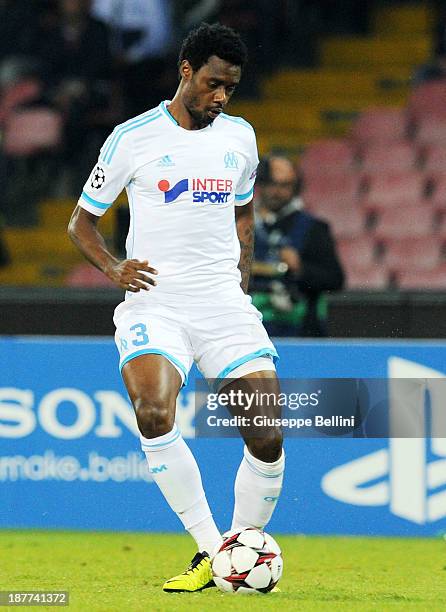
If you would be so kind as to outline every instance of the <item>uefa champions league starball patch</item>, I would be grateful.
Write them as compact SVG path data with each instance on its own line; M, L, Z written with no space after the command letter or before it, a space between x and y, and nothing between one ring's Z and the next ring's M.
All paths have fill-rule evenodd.
M95 189L100 189L104 183L105 181L105 172L104 170L101 166L97 165L92 174L91 183L91 187Z

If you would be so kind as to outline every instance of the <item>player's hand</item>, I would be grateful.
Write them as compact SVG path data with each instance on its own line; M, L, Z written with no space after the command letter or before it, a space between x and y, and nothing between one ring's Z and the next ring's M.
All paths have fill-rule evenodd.
M120 261L112 267L109 273L109 277L121 288L131 292L138 292L141 290L149 290L151 286L156 286L156 281L146 274L155 275L159 274L157 270L149 266L148 261L141 261L134 259Z

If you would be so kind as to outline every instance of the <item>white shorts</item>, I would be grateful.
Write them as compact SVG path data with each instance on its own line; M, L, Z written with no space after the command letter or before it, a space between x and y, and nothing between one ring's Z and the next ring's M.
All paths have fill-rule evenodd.
M251 298L242 293L234 300L210 304L171 304L128 300L119 304L115 311L114 320L116 328L115 339L120 355L120 370L130 360L143 354L156 354L163 355L176 367L182 378L183 385L187 383L188 375L194 361L205 379L223 379L229 377L232 372L241 365L259 357L269 356L275 361L278 357L277 352L261 322L261 314L251 303Z

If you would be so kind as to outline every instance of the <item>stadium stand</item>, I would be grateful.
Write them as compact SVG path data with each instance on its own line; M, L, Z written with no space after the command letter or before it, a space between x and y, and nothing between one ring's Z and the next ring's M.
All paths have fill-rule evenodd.
M379 172L366 178L364 182L366 189L362 199L361 204L366 210L376 210L395 207L400 204L409 205L415 205L423 199L425 188L425 178L423 174L413 170L398 173L392 172L386 173L387 167L383 166Z
M300 159L299 168L304 177L308 180L311 176L320 177L322 167L324 175L338 174L354 170L355 164L355 156L354 151L348 142L337 139L328 139L319 141L307 148L303 153Z
M431 202L434 209L441 213L446 213L446 175L434 174L431 181L433 192Z
M36 155L44 151L52 150L55 151L61 143L63 119L60 113L49 108L43 107L24 110L20 110L10 113L5 120L4 132L3 151L6 156L15 157L22 157Z
M382 108L377 108L364 111L358 118L353 125L350 134L352 140L359 145L368 145L402 141L406 138L408 129L407 113L404 109Z
M444 264L435 269L424 271L422 276L419 272L410 271L402 273L398 278L398 285L400 289L411 290L443 290L446 286L446 269Z
M416 167L417 157L417 152L410 142L389 141L385 143L364 144L361 149L361 170L364 175L369 175L375 173L380 173L384 170L386 172L400 172L409 171Z
M408 238L428 237L432 234L434 221L433 212L430 207L422 204L418 205L409 205L397 206L381 211L377 219L376 224L373 230L373 234L378 241L383 241L387 242L392 240Z
M408 103L408 113L412 121L416 122L425 117L433 117L441 119L446 119L446 108L444 103L446 96L446 83L442 80L437 80L420 84L411 94Z
M420 116L416 125L416 142L421 145L446 145L446 117L440 118L428 114L427 116Z
M347 268L346 272L347 278L347 284L350 289L367 290L383 290L388 288L389 284L389 276L386 269L382 266L377 264L372 266L355 266Z
M423 148L422 149L423 169L427 176L436 176L441 177L441 173L446 169L446 141L444 145L445 146L436 144L430 145Z
M430 56L432 16L427 3L412 3L389 6L384 3L377 5L372 16L372 33L367 36L324 36L320 43L320 66L309 69L282 68L266 78L261 88L262 98L257 102L232 102L230 112L234 115L242 115L256 127L260 154L281 150L298 159L303 182L303 199L308 209L330 220L346 269L349 289L399 287L408 289L433 286L446 289L443 267L446 229L446 82L426 82L411 90L411 77L415 68ZM54 273L54 254L40 247L43 236L63 234L74 201L53 200L41 204L38 229L24 230L23 243L36 241L35 264L43 271L38 279L30 269L24 275L16 274L17 267L22 265L20 246L12 266L0 272L0 283L21 282L61 282L81 259L70 246L59 244L60 253ZM422 250L417 281L413 283L401 262L415 260ZM113 215L106 215L100 224L110 240L113 234ZM8 247L17 246L19 229L5 229Z
M304 175L304 182L303 197L306 206L315 212L321 212L331 208L333 203L341 203L347 208L354 204L358 197L360 185L360 177L356 174L325 174L325 172L321 175L312 175L308 176Z
M363 234L354 238L346 239L339 239L337 244L339 255L343 264L347 268L362 268L371 267L377 262L376 251L376 244L370 235Z
M323 211L317 211L319 216L329 222L336 238L355 238L362 235L366 229L366 219L360 208L354 205L346 206L344 202L341 202Z

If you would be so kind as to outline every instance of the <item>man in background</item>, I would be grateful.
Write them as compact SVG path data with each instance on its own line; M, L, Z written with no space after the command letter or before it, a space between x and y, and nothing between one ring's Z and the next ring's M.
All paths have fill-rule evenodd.
M170 69L171 59L169 55L172 50L173 37L172 0L92 0L92 14L94 18L107 25L111 32L111 47L115 67L124 86L125 113L127 117L142 113L168 95L176 82L176 70Z
M284 156L270 156L262 159L257 172L255 262L253 268L254 277L252 285L253 302L263 315L265 327L271 335L316 337L327 335L325 292L340 290L344 282L344 275L337 255L334 241L327 223L304 210L304 203L299 194L298 178L292 162Z

